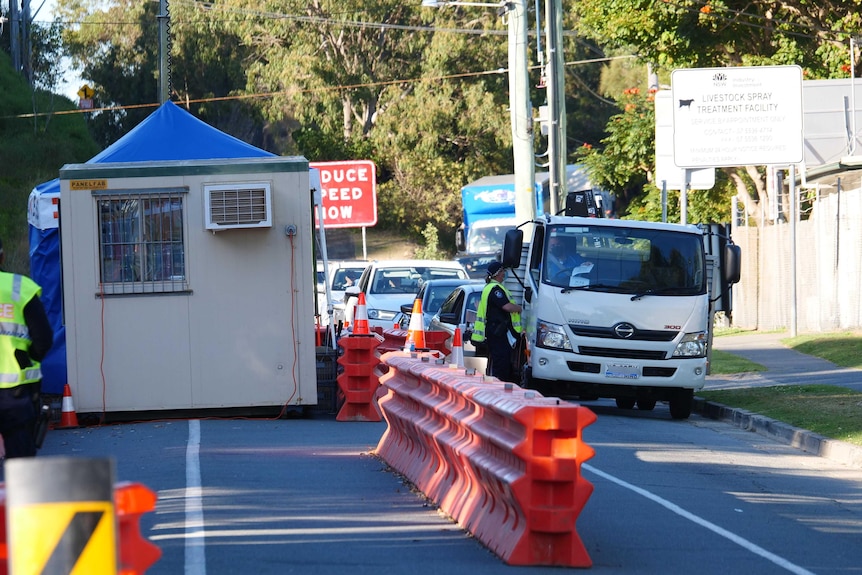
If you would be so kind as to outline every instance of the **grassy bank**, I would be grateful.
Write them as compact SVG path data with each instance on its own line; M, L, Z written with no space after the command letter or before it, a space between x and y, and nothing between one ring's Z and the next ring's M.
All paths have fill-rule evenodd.
M729 406L748 410L835 439L862 446L862 393L840 387L814 384L802 386L782 386L697 392L699 397ZM862 334L851 332L824 334L810 334L781 340L784 345L802 353L826 359L842 367L862 369ZM730 353L714 349L710 371L714 374L728 374L765 371L765 367Z

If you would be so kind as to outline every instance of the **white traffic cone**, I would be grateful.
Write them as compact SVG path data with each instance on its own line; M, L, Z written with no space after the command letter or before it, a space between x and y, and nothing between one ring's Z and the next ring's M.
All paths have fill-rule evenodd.
M453 368L465 368L463 349L462 336L460 327L456 327L453 337L452 349L449 358L449 366Z
M370 335L369 323L368 322L366 298L364 293L360 292L358 296L358 302L355 309L354 321L352 335Z
M408 328L408 334L405 343L404 351L414 351L418 349L426 348L424 332L422 304L422 299L415 298Z

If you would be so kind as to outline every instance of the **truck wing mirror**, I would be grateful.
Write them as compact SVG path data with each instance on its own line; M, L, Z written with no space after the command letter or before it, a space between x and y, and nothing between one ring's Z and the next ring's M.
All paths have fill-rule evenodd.
M520 265L523 240L523 231L520 229L511 229L506 232L503 249L501 262L504 267L516 268Z
M455 241L456 247L459 252L466 252L466 244L465 231L463 225L457 229L455 233Z
M729 284L734 284L740 281L741 273L741 249L738 245L732 244L725 245L724 256L724 275L725 281Z

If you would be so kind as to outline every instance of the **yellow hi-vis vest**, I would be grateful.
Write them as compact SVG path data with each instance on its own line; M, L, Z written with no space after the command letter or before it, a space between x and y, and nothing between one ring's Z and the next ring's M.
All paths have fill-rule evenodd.
M496 281L490 281L483 289L477 311L476 319L473 328L472 341L480 343L485 341L486 337L486 316L489 294L495 286L499 286L503 291L510 303L515 303L508 289L502 284ZM520 313L516 312L510 314L513 328L516 333L522 333L521 318Z
M22 370L15 356L15 350L28 351L31 344L29 330L25 322L23 310L32 298L41 294L41 288L29 278L16 274L0 272L0 388L13 388L20 385L38 382L42 377L40 363L33 361L32 365Z

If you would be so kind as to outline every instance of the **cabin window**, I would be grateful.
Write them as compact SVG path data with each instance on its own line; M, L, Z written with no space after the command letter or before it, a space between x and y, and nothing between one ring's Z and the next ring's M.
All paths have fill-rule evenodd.
M187 188L94 191L99 229L99 292L106 295L183 292L189 289L186 264L184 203L188 192Z

